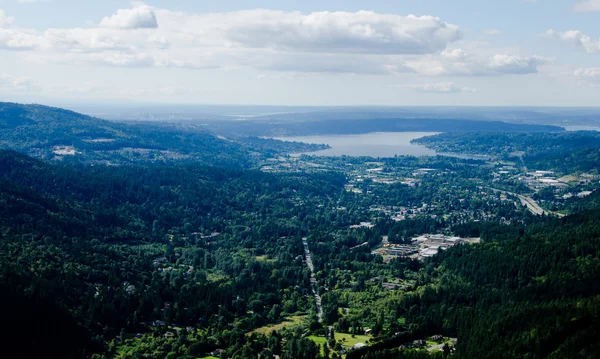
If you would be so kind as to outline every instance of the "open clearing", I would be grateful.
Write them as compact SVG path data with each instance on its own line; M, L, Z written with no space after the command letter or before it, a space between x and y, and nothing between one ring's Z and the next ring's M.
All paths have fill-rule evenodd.
M356 335L352 336L352 334L340 333L335 333L334 335L336 342L340 342L344 347L350 348L359 343L367 344L367 340L368 341L373 337L369 335Z
M275 324L270 324L266 326L259 328L255 329L253 332L259 333L265 335L269 335L271 332L276 331L292 326L297 325L304 321L308 317L305 315L301 316L294 316L285 318L282 322Z

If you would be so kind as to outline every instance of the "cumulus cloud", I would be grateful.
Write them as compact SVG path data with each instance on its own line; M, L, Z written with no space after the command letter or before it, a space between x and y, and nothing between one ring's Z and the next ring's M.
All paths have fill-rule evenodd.
M443 22L438 18L430 16L403 16L388 14L380 14L370 11L360 11L355 13L343 12L317 12L308 14L267 10L251 10L217 15L201 16L200 21L216 27L217 23L226 24L219 26L223 36L232 43L255 48L269 48L318 52L367 53L372 54L420 54L437 52L444 49L449 43L460 39L461 34L457 26ZM208 29L202 29L198 33L203 33Z
M104 28L123 29L152 29L158 27L157 19L153 9L145 4L137 4L136 6L130 9L119 9L116 14L102 19L99 26Z
M600 86L600 66L595 68L580 68L574 71L574 76L578 81L580 85L591 86L593 87Z
M503 54L482 55L476 54L471 54L461 49L444 50L439 56L431 56L420 59L415 59L407 62L406 65L418 73L431 76L447 75L460 76L487 76L510 75L520 75L538 73L538 67L548 62L550 60L539 56L526 56Z
M10 26L14 21L14 18L7 15L3 9L0 9L0 28L6 28Z
M472 55L461 49L447 49L462 37L459 27L432 16L382 14L370 11L348 12L318 12L310 13L278 11L260 9L234 12L194 14L150 7L142 3L136 3L129 9L121 9L111 16L102 19L97 26L86 28L47 29L43 32L13 28L0 28L0 50L30 50L26 58L39 63L85 64L122 67L203 69L218 68L229 69L246 68L283 73L396 74L410 72L427 75L485 76L534 73L547 60L540 57L497 53L482 54L478 49ZM9 19L3 12L0 17ZM11 18L4 23L13 23Z
M579 12L593 12L600 11L600 0L588 0L584 1L581 1L574 5L574 11Z
M38 36L33 33L27 31L12 29L8 29L0 28L0 50L13 50L18 51L31 50L37 47L42 44L42 39Z
M595 40L578 30L570 30L562 32L556 31L552 29L546 30L545 36L563 41L571 44L575 46L583 49L589 53L596 53L600 52L600 40Z
M419 85L412 85L408 87L416 91L426 93L449 94L465 92L469 92L471 93L479 91L473 88L465 87L457 85L451 82L442 82L438 83Z

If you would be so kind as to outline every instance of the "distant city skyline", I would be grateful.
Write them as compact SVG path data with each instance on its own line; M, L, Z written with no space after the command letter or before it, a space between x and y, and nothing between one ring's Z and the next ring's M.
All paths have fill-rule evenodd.
M510 0L492 3L472 0L340 1L233 1L211 2L183 1L152 1L0 0L0 101L53 104L220 104L298 106L600 106L600 0Z

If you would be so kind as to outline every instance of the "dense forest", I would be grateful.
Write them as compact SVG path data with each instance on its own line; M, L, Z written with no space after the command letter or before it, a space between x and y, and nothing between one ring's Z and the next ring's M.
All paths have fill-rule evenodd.
M277 176L223 169L196 167L86 167L71 165L51 165L11 152L2 152L0 156L2 214L0 218L3 236L1 244L2 284L14 292L31 300L54 298L57 309L78 319L99 345L123 331L136 332L142 328L144 322L173 321L183 325L204 325L222 330L234 324L241 330L264 324L273 305L282 305L276 312L292 313L306 311L307 303L301 299L308 282L302 261L293 259L302 253L301 242L292 240L311 227L310 206L298 206L298 201L309 203L332 192L343 184L343 178L334 174L315 176ZM34 328L40 324L32 317L31 323L18 320L19 325ZM246 307L252 308L255 315L248 316Z
M600 350L598 336L600 304L600 207L598 185L599 135L590 132L445 134L424 139L423 143L444 151L493 154L503 159L489 162L446 157L340 158L290 157L286 153L324 147L252 137L223 138L202 129L170 124L128 124L107 122L56 108L5 104L1 105L0 196L0 285L2 300L5 350L24 358L307 358L594 358ZM384 248L413 245L415 237L430 234L469 238L428 257L387 255ZM534 190L517 180L522 166L571 174L573 184ZM511 192L533 192L535 200L559 202L561 213L534 214ZM282 171L260 171L262 163L292 163ZM55 154L54 146L73 146L78 154ZM125 149L132 145L153 148L144 154ZM106 157L113 145L118 157Z
M496 156L503 159L522 161L525 165L541 169L555 169L562 173L566 173L574 171L587 171L598 168L598 164L600 160L600 134L596 131L578 131L572 132L550 133L546 132L536 133L500 133L496 132L480 133L445 133L421 138L413 141L417 143L422 144L441 152L458 153L481 154Z

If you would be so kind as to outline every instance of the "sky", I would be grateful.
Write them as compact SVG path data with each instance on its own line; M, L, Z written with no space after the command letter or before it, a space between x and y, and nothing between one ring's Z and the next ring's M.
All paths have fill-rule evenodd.
M118 0L0 0L0 101L51 104L199 104L345 106L354 105L419 106L600 106L600 0L504 0L500 1L462 0L319 0L290 1L249 0L194 1L188 0L122 1Z

